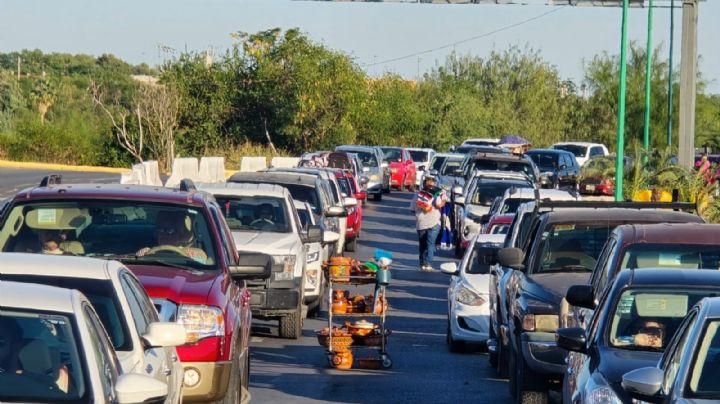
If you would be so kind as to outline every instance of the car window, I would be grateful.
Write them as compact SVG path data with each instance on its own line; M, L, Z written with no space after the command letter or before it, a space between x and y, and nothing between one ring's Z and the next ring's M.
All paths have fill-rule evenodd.
M607 242L595 268L593 272L591 283L593 286L593 293L596 298L602 294L607 285L611 270L615 261L615 250L618 244L617 239L612 236Z
M448 158L444 156L434 156L431 162L430 167L431 170L436 170L440 171L440 170L443 166L443 165Z
M143 311L144 319L148 324L160 321L157 311L144 288L135 277L126 272L121 275L126 279L127 283L140 306Z
M558 166L558 154L552 154L529 153L528 155L542 171L551 171Z
M585 157L587 151L587 147L585 146L569 144L564 144L566 145L556 145L552 146L552 148L567 151L571 153L576 157Z
M595 146L591 148L590 153L590 157L599 156L604 154L603 151L602 147L598 146Z
M455 170L459 169L460 167L461 162L460 161L447 159L442 167L442 170L440 171L440 175L445 175L454 176L455 174Z
M0 232L0 250L4 252L44 253L49 239L64 253L72 255L132 261L156 261L169 266L176 265L204 270L217 269L215 246L203 211L197 208L170 204L147 203L134 200L109 201L86 199L73 201L32 202L14 205ZM142 257L137 253L144 251Z
M714 297L720 295L720 291L706 290L697 290L653 289L643 288L634 289L630 288L625 290L617 301L611 317L611 325L608 331L608 337L609 345L620 348L637 350L662 351L668 344L684 318L692 307L704 297Z
M537 254L533 253L534 257L539 257L538 265L534 268L534 272L590 272L594 267L601 250L614 226L609 223L594 223L573 222L571 223L556 223L543 230L537 248Z
M220 249L220 253L224 256L225 261L228 265L232 265L236 262L235 255L235 246L228 225L227 226L228 221L223 219L222 209L215 203L211 203L210 206L210 213L213 215L218 226L218 229L223 247Z
M83 313L87 329L90 335L90 347L84 347L92 349L96 361L95 365L100 375L103 396L107 402L115 402L114 398L115 394L115 385L118 376L117 371L120 368L114 355L106 341L105 333L101 325L97 322L96 317L89 306L84 306Z
M716 270L720 269L720 245L676 244L661 244L641 243L629 246L623 254L621 265L621 269L630 268L634 269L645 268L669 268L692 269L709 269Z
M145 334L147 330L148 322L143 311L143 307L135 294L131 285L126 277L121 277L120 281L123 292L125 294L136 329L139 335Z
M689 387L693 397L717 400L720 396L720 380L718 376L720 373L720 321L710 321L706 326L700 341L695 360L691 368Z
M505 199L504 203L499 209L499 214L513 213L517 212L517 210L521 204L532 201L535 199L527 198L509 198Z
M505 191L511 187L526 187L528 183L524 183L513 181L477 181L477 185L473 191L471 200L465 202L470 204L484 206L491 206L497 197L502 197L505 193Z
M393 148L383 148L384 156L384 161L389 162L402 162L402 151L401 149Z
M532 181L536 180L533 166L527 161L518 161L514 162L489 160L482 159L473 161L469 166L471 170L491 170L525 173Z
M216 195L216 201L221 208L222 214L230 229L234 231L257 231L281 233L287 233L292 231L289 214L287 211L284 198L258 195L246 196L224 196Z
M495 264L495 259L497 252L500 247L499 245L489 245L487 244L477 245L473 250L469 265L466 268L465 272L468 274L489 274L491 266Z
M88 402L87 377L79 352L88 347L81 347L81 340L73 316L48 312L17 310L3 308L0 312L0 352L2 356L0 363L0 402L51 402Z
M673 342L669 345L674 347L672 351L665 354L665 358L662 359L663 368L665 369L662 389L665 392L669 393L673 385L678 372L684 351L688 341L690 333L697 318L697 311L693 310L687 317L678 329L677 334L672 338L680 340L676 343Z
M344 177L342 178L338 178L338 183L340 186L341 193L345 195L346 196L354 196L354 192L353 192L350 184L348 178Z
M414 162L419 163L427 162L428 160L429 154L427 151L417 150L409 150L408 152L410 156L410 157Z

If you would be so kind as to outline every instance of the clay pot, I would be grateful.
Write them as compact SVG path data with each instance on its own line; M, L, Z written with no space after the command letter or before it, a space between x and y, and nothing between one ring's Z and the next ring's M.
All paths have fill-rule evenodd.
M343 299L343 301L346 297L344 291L340 290L334 290L333 293L333 300L338 300Z
M333 355L332 360L332 364L335 368L340 369L349 369L352 367L353 359L352 353L349 350L344 352L338 352Z
M332 308L333 313L338 313L340 314L347 313L348 304L346 300L343 298L334 300L333 299Z

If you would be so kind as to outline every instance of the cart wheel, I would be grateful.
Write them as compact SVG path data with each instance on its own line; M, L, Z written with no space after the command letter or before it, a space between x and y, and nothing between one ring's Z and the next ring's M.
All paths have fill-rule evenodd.
M328 363L332 368L333 365L333 355L332 353L328 353L327 355Z
M392 361L388 355L383 355L382 358L382 366L384 369L388 369L392 367Z

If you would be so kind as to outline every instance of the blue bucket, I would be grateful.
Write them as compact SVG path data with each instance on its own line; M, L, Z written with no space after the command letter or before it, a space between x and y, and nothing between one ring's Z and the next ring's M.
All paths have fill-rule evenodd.
M377 261L381 259L382 258L386 258L392 260L393 256L392 253L384 250L378 249L376 249L374 255L374 259Z

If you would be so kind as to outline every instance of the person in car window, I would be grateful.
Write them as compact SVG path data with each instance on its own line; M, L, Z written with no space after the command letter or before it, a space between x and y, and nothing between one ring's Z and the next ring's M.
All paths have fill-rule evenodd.
M39 241L41 245L41 254L60 255L73 255L66 252L61 249L61 243L67 240L67 235L65 232L58 230L38 230L37 232Z
M249 225L256 227L271 227L275 225L274 218L274 213L273 206L268 203L264 203L259 205L257 210L256 219Z
M194 233L192 231L192 221L190 217L181 211L160 211L157 216L155 224L155 235L158 245L155 247L146 247L138 251L136 255L140 257L151 254L167 252L171 252L185 256L201 263L206 263L208 258L206 253L201 249L193 246L195 239Z
M634 345L638 346L654 348L663 348L664 328L664 324L658 321L652 320L644 320L639 326L635 335L634 336Z

